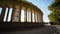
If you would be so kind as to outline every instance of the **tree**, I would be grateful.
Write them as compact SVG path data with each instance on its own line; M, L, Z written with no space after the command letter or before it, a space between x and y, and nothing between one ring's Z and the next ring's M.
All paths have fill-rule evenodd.
M55 24L60 24L60 0L55 0L51 3L53 4L50 4L50 6L48 6L48 10L52 11L51 12L49 16L48 14L48 16L51 22L53 22Z

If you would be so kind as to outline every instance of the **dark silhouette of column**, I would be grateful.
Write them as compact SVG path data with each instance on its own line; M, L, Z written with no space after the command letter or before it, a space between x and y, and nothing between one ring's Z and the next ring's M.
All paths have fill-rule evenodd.
M37 23L37 12L35 10L35 20Z
M31 23L32 21L32 9L31 11Z
M7 6L1 6L2 8L1 17L0 18L0 22L3 22L5 13L6 7Z
M26 9L26 23L27 21L27 7Z
M40 15L41 16L39 12L39 23L41 22L40 18L41 19Z
M25 8L24 11L24 21L27 22L27 8Z
M37 23L38 21L38 11L37 13Z
M32 21L34 24L35 21L34 10L32 10Z
M37 19L36 19L38 23L39 21L39 14L38 16L39 12L37 11L36 13L37 17L36 15Z
M12 22L13 18L12 20L14 11L14 5L11 7L13 8L11 16L11 21L9 22Z
M38 22L42 22L40 21L41 17L40 19L40 13L38 13Z
M19 22L21 22L21 5L20 7L19 18Z
M8 21L9 16L8 18L9 15L9 12L10 8L8 7L7 15L6 20L7 23Z
M34 11L34 22L36 22L35 10Z

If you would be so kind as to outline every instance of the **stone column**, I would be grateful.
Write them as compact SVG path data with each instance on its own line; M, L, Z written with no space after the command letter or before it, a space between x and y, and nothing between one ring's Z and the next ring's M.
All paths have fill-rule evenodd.
M23 7L22 8L24 11L24 22L27 22L27 8Z
M19 19L20 7L20 6L15 5L13 14L12 18L12 22L19 22L20 19Z
M29 9L29 22L31 22L31 9Z
M43 15L41 13L40 17L40 21L43 22Z
M23 7L20 6L19 17L19 22L21 22L21 8Z
M31 10L29 9L27 9L27 17L28 17L27 21L30 22L31 22Z
M8 15L10 10L12 7L11 18L10 22L12 22L13 15L14 11L14 6L16 5L9 4L7 5L8 9ZM8 17L7 20L8 21L9 16L8 18L9 14L7 17Z
M43 21L43 14L42 16L42 23Z
M36 11L36 19L38 23L38 11Z
M37 23L37 11L35 11L35 20Z
M5 5L1 6L2 8L1 17L0 18L0 22L3 22L5 13L6 7Z
M14 6L11 8L13 8L11 18L11 23L13 19L14 10Z
M36 22L35 11L34 9L34 21Z
M32 21L32 9L31 11L31 23Z
M33 14L35 14L33 9L32 12L32 21L34 24L35 20L35 16Z
M43 22L43 18L41 13L39 11L39 22Z
M42 22L41 12L40 14L39 12L39 22Z
M38 19L38 14L39 12L37 10L37 23L38 21L39 17Z
M41 22L41 14L39 12L39 22Z
M7 23L8 19L10 7L8 7L7 15L6 20Z
M26 23L27 21L27 7L26 9Z
M25 11L25 14L24 19L26 23L27 21L27 8L23 11Z
M39 16L40 16L38 12L38 21L39 23L40 21L40 17Z

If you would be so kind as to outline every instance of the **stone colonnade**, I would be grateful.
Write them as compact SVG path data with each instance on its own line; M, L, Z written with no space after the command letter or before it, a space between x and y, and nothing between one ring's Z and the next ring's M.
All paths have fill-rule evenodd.
M6 4L6 5L5 4L2 5L0 7L2 7L2 11L0 16L0 21L3 22L4 19L5 13L6 12L6 8L8 8L8 12L7 13L6 19L5 22L8 22L7 20L8 20L9 17L8 16L9 16L9 12L11 7L12 9L11 19L10 22L43 22L43 14L41 13L41 11L37 10L37 8L35 9L34 7L31 6L31 7L27 7L29 5L25 6L21 4L21 5L17 5L17 4ZM34 9L31 9L31 7L34 8ZM21 14L24 14L24 15ZM23 13L23 12L25 12ZM21 16L23 16L21 17ZM24 17L22 18L22 17ZM24 19L23 19L24 18ZM23 19L23 20L22 19Z

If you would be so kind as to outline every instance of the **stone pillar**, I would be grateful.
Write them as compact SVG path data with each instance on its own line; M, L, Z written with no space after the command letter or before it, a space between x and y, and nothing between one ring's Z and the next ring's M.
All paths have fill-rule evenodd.
M27 22L27 8L23 7L22 8L24 11L24 22Z
M32 10L32 21L34 24L35 21L34 10Z
M20 19L19 19L20 7L20 6L15 5L12 18L12 22L19 22Z
M14 6L11 8L13 8L11 18L11 23L13 19L14 10Z
M38 11L36 11L36 20L38 23Z
M21 22L21 8L23 7L20 6L19 17L19 22Z
M38 16L39 14L38 18L39 16L39 22L42 22L42 16L41 15L43 14L39 13Z
M7 15L6 19L6 23L8 20L9 12L10 8L8 7Z
M43 15L41 16L42 18L42 23L43 21Z
M31 23L32 21L32 9L31 11Z
M36 22L35 11L34 9L34 21Z
M39 12L39 22L41 22L41 14Z
M38 21L39 17L38 19L38 14L39 12L37 10L37 22L40 22Z
M31 22L31 9L29 9L29 22Z
M37 23L37 11L35 11L35 20Z
M19 22L21 22L21 5L20 7L19 10L20 8L19 15Z
M27 21L30 22L31 22L31 10L29 9L27 9Z
M0 18L0 22L3 22L5 13L6 7L5 5L1 6L2 8L1 17Z
M26 23L27 21L27 7L26 9Z
M43 18L41 13L40 18L40 22L43 22Z
M40 21L40 17L39 16L40 16L38 12L38 21L39 23Z
M7 4L8 12L7 12L6 23L8 21L8 22L12 22L12 19L13 15L12 15L14 11L13 8L14 6L11 4ZM11 12L9 12L12 7L12 11L11 14L8 14ZM9 20L9 15L11 16L10 19L11 17L10 21L7 20Z
M41 13L40 17L40 21L43 22L43 15Z

